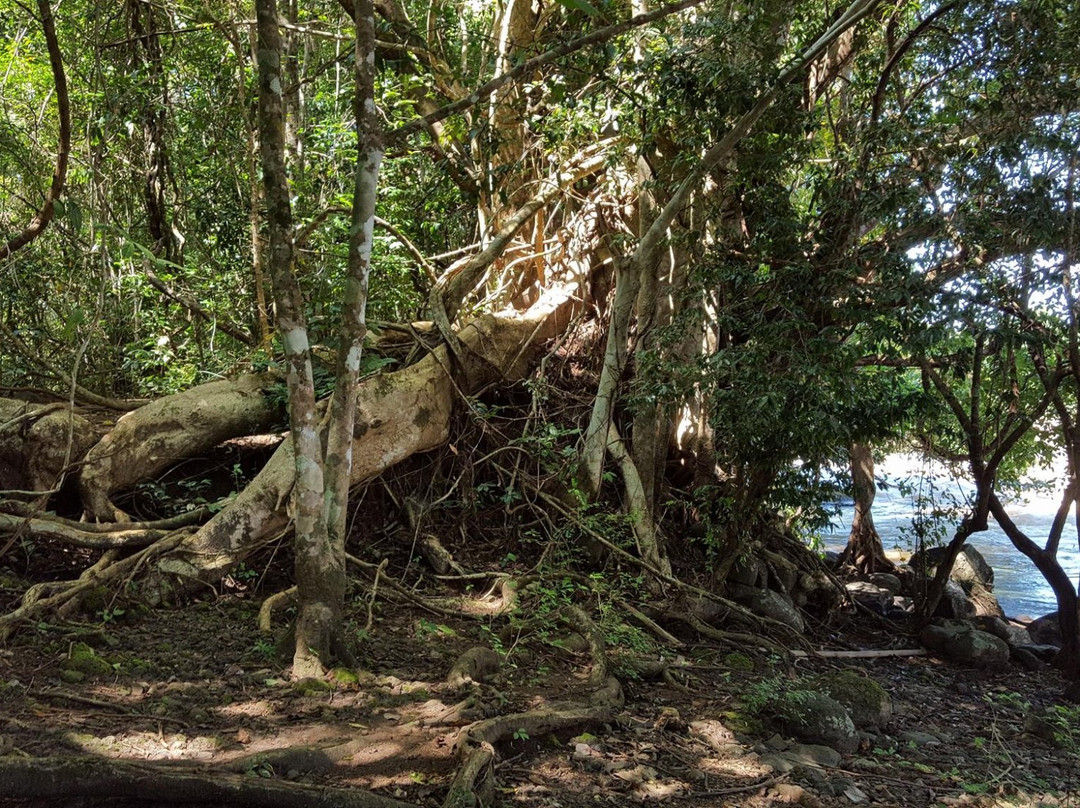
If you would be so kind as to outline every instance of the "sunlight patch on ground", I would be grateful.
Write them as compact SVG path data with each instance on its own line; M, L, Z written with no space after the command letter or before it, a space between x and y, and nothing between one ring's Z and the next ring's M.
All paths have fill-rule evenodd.
M759 762L756 756L746 755L738 757L706 758L698 760L698 768L706 774L730 778L740 778L755 779L772 773L771 767Z
M212 760L220 749L220 739L210 736L189 737L183 734L165 734L154 732L136 732L100 737L89 734L72 732L64 736L68 743L93 755L119 759L154 760Z

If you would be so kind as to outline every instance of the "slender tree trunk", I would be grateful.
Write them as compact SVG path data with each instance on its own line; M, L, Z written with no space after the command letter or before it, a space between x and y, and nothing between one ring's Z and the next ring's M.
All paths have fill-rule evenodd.
M169 170L165 132L169 99L168 87L165 77L162 51L155 8L149 0L128 0L127 7L131 28L133 33L131 59L134 68L147 76L150 86L142 100L143 193L152 252L173 263L181 264L183 260L180 241L169 218L166 191Z
M853 485L854 509L849 541L841 557L841 562L851 565L864 574L892 570L896 567L886 556L881 540L873 521L872 508L876 495L876 484L874 478L874 460L870 445L856 442L849 447Z
M333 562L333 553L329 551L324 503L324 463L316 406L308 331L301 292L294 271L293 223L285 160L283 81L281 66L281 43L276 0L259 0L256 4L258 38L259 126L268 226L268 262L277 310L277 323L284 349L287 387L289 394L290 432L294 451L296 480L291 499L295 536L294 543L301 608L296 631L298 653L294 658L294 674L301 677L321 672L321 661L331 660L331 641L335 628L340 626L341 607L332 601L344 587L322 579L321 566Z

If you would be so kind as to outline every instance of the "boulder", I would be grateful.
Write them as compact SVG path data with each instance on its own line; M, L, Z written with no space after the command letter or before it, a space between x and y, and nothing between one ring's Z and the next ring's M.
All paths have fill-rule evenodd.
M946 584L940 601L934 614L935 617L960 620L975 616L975 607L965 591L959 583L950 579Z
M887 617L896 618L914 614L915 610L915 603L912 598L904 596L895 596L892 601Z
M1060 649L1063 644L1062 635L1056 611L1036 619L1027 625L1027 629L1034 643L1038 645L1053 645Z
M902 583L899 577L890 573L878 572L868 576L869 583L888 590L893 595L899 595L902 590Z
M928 626L920 633L920 641L928 648L948 660L959 664L977 668L996 668L1004 666L1010 658L1010 649L1005 641L989 633L981 631L966 623L955 621L944 621L941 623Z
M826 745L846 755L857 750L859 736L851 717L843 705L823 693L808 690L790 691L780 697L774 706L784 730L805 743Z
M755 591L746 601L747 607L756 614L771 618L787 625L801 633L804 629L804 623L802 618L791 599L780 593L764 589Z
M886 614L892 603L893 593L888 589L867 581L852 581L845 584L845 589L852 600L878 614Z
M969 587L962 583L960 584L965 591L974 608L974 616L980 616L1005 617L1005 613L996 597L986 587L976 582L972 582Z
M973 545L967 544L962 547L951 572L950 578L964 585L965 590L969 588L966 584L979 583L989 591L993 591L994 577L993 570L979 551ZM948 547L933 547L926 549L912 558L911 565L918 571L924 563L927 577L932 578L939 563L943 561L948 551Z
M1022 626L1011 622L1000 616L980 615L971 619L971 623L980 630L985 631L1003 640L1012 648L1032 645L1033 641L1029 631Z
M853 671L847 670L822 675L811 680L811 686L814 690L826 694L846 708L856 727L860 729L869 727L884 728L892 717L892 703L889 695L880 684L870 677L861 675Z
M746 587L756 588L764 585L767 577L767 569L763 561L752 553L747 553L736 560L727 579L729 583L739 584Z

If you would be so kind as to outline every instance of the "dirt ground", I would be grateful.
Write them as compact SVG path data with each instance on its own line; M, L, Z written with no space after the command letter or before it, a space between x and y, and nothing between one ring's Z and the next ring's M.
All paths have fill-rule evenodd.
M508 633L506 618L448 618L395 599L383 588L374 601L373 630L364 636L371 584L358 584L350 618L360 656L357 671L338 670L327 682L292 683L270 637L258 633L256 617L264 596L238 579L236 588L171 610L103 604L92 623L38 625L16 635L0 652L0 756L91 757L162 764L203 772L226 770L253 778L368 790L419 806L440 806L459 762L455 745L462 728L477 720L568 703L587 704L589 656L572 650L553 631L524 622ZM807 658L788 663L757 648L719 647L682 634L686 647L669 652L668 680L647 681L613 655L612 669L622 682L626 704L608 721L538 738L523 730L497 748L495 768L502 805L552 808L658 802L689 806L1014 805L1080 806L1080 710L1058 698L1066 685L1052 669L979 672L959 669L925 656L843 660ZM803 677L851 667L881 684L894 700L893 720L881 730L864 735L861 749L834 765L798 765L790 771L774 771L759 756L791 749L791 743L747 707L754 695L796 687ZM903 633L853 619L845 625L818 626L816 648L915 648ZM475 646L494 648L501 656L501 670L489 683L455 688L443 683L459 654ZM0 788L0 805L32 806L58 803L7 798ZM69 800L68 805L119 805L118 801ZM142 805L177 804L148 794ZM10 607L14 591L6 588L1 606ZM329 759L314 752L320 749L340 750Z

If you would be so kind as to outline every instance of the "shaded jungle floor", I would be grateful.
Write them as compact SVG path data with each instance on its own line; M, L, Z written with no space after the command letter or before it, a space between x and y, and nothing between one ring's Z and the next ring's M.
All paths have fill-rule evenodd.
M325 683L291 683L271 641L257 631L256 616L263 597L241 587L177 609L102 608L94 625L39 625L16 636L0 653L0 755L91 756L229 770L258 777L367 789L421 806L440 806L459 761L453 745L460 728L478 719L586 699L587 655L573 653L541 622L506 632L507 621L437 616L379 590L372 633L358 640L360 675L341 672ZM685 635L686 647L672 657L668 681L645 681L620 670L616 648L612 668L624 685L626 703L614 721L560 736L530 737L523 731L498 749L496 772L504 805L534 808L661 801L690 806L843 805L1080 805L1080 709L1055 701L1065 685L1053 670L982 673L954 668L927 657L872 659L803 659L790 666L756 648L721 648ZM761 759L790 746L747 708L756 695L796 687L802 677L847 666L879 681L895 702L892 722L835 767L813 763L777 772ZM878 624L852 620L810 639L819 648L915 647L911 640ZM458 691L442 683L461 652L478 645L497 648L504 661L493 682ZM334 765L308 754L309 749L358 741L352 754ZM357 584L353 606L354 633L366 622L369 584ZM45 805L43 801L14 801L0 793L0 805ZM13 589L0 596L8 608Z

